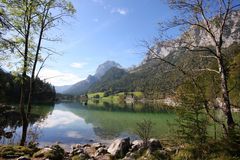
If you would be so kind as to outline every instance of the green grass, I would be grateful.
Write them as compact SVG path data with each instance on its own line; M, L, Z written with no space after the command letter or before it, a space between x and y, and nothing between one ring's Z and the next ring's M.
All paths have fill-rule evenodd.
M103 97L104 93L105 92L97 92L95 93L88 93L88 98L94 98L94 96L99 95L101 99Z
M104 92L96 92L94 93L88 93L88 98L94 98L94 96L99 95L101 99L102 98L106 98L104 96ZM133 94L135 97L140 98L144 97L144 96L143 92L139 92L137 91L135 92L127 92L127 95L129 95ZM107 97L116 97L123 96L126 94L124 92L120 92L109 96Z
M134 96L140 98L144 97L144 96L143 92L132 92Z
M125 92L124 94L124 92L120 92L112 95L110 95L106 97L104 97L104 92L98 92L94 93L88 93L88 98L91 99L99 99L100 102L99 103L107 102L113 104L118 104L124 101ZM128 92L127 95L129 95L133 94L135 98L140 99L144 97L144 96L142 92ZM94 96L97 96L95 95L99 95L99 98L94 98Z
M27 155L29 156L33 154L33 151L30 149L26 147L21 146L7 145L0 145L0 157L6 158L13 157L18 157Z

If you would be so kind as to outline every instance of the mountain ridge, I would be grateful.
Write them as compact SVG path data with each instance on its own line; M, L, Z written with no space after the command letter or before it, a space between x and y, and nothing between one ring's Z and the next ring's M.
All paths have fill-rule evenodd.
M89 75L86 79L76 83L72 85L66 90L61 93L65 94L76 95L83 94L88 91L89 87L93 84L100 80L103 75L110 69L114 67L118 68L122 68L120 64L109 60L101 64L97 67L96 72L94 75Z
M186 38L184 33L180 38L177 38L170 41L166 41L156 42L152 47L147 53L141 64L133 69L129 70L117 70L114 72L108 69L103 70L100 64L99 66L95 75L94 75L96 79L91 81L85 84L86 87L83 93L85 93L89 91L93 92L104 91L115 88L118 91L142 91L147 92L156 91L159 95L162 92L170 91L176 89L176 87L184 81L184 77L173 67L161 61L155 60L156 56L150 51L153 50L164 59L176 65L185 67L184 70L189 70L189 68L196 69L200 66L204 67L215 64L211 60L206 62L200 61L196 59L193 54L188 51L181 49L182 45L180 43L181 38ZM227 50L235 47L239 48L240 40L240 11L232 13L231 18L226 22L229 26L227 30L224 33L224 41L227 42L224 46ZM211 44L208 36L201 31L190 27L188 33L191 39L196 45L204 45L211 46ZM107 61L110 64L115 64L115 66L121 69L120 65L115 62ZM199 55L204 55L208 53L199 53ZM104 80L101 80L101 77L104 77ZM157 93L148 93L151 95ZM99 70L100 74L96 74ZM175 83L171 83L171 81L175 81ZM167 84L166 81L170 81ZM106 76L103 74L108 74Z

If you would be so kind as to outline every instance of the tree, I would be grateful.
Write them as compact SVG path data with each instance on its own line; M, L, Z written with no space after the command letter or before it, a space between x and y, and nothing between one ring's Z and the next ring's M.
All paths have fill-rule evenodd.
M1 30L5 30L3 29L7 28L7 25L5 21L5 17L4 19L5 15L4 6L0 4L0 39L2 37L3 31Z
M39 74L35 75L37 64L39 62L39 58L42 50L47 48L43 47L42 46L42 41L45 40L49 40L48 36L47 38L46 36L46 32L52 28L54 28L61 21L63 21L63 17L70 16L74 14L75 10L71 3L63 0L46 0L42 1L39 1L39 8L37 11L37 16L36 23L39 24L37 28L38 30L37 37L38 35L37 42L38 40L36 47L35 55L32 68L30 82L30 86L28 98L28 106L27 113L30 114L31 110L31 105L32 93L34 89L34 82L38 75ZM45 59L42 60L42 64L44 64L47 59L50 55L51 54L48 54ZM48 49L46 50L52 52L54 52L52 50ZM41 70L43 66L44 65L40 65L42 66L38 69Z
M39 55L52 50L42 47L42 42L44 39L50 40L46 36L48 30L54 27L62 21L64 16L69 16L73 14L75 10L70 2L63 0L21 0L23 1L15 0L1 0L1 3L5 9L5 15L4 19L9 27L10 25L10 30L6 37L10 43L12 48L9 53L16 53L15 55L19 61L20 65L18 65L18 68L21 73L21 93L19 105L22 116L23 129L23 133L26 133L27 127L27 117L31 110L31 101L33 88L36 77L35 73L37 66L37 64L41 58ZM25 111L25 106L27 79L27 74L30 73L31 75L29 91L28 96L28 115ZM21 145L25 145L24 144L27 135L22 135ZM42 61L44 63L46 59ZM43 67L41 65L40 69Z
M2 48L6 48L9 44L9 43L5 38L4 40L3 35L5 35L7 32L9 28L8 24L7 26L6 17L7 15L5 13L5 8L1 3L0 6L0 48ZM0 51L0 62L5 60L7 59L7 55L4 53L6 53L4 49L3 51L2 49ZM1 62L0 64L0 68L2 66Z
M206 52L207 50L208 55L203 56L206 58L213 58L217 64L217 68L202 68L200 65L197 70L207 72L214 73L218 75L220 79L219 87L221 88L221 102L223 103L218 105L218 108L222 109L226 117L228 129L234 128L235 124L232 114L231 109L231 102L229 94L228 77L228 66L223 52L224 48L230 45L225 40L234 33L230 31L228 26L229 20L233 14L239 15L239 11L240 5L239 1L233 0L221 0L217 1L207 0L169 0L168 2L171 9L175 10L180 16L175 16L172 20L161 25L161 31L165 32L168 30L176 27L182 31L182 36L173 41L167 41L165 36L165 42L159 43L160 46L171 47L176 47L176 49L188 51L196 51L200 52L202 51ZM150 49L150 52L155 55L155 57L172 66L173 66L183 73L184 75L189 77L196 86L201 90L201 88L194 79L194 71L188 72L184 70L182 66L178 66L175 64L165 59L160 55L154 49ZM209 111L208 105L205 101L205 109ZM202 96L207 100L204 94L201 92Z
M137 123L136 129L135 131L138 136L143 140L143 144L145 148L146 147L148 146L148 142L150 139L153 127L153 122L150 120L143 119L145 120L142 121Z
M180 102L182 106L177 108L176 111L177 119L176 117L177 123L178 125L176 130L177 132L177 139L184 143L190 144L192 148L192 159L206 159L206 155L204 152L206 148L207 144L207 137L208 135L207 128L209 124L207 116L203 108L202 101L204 101L198 92L199 92L198 88L191 83L186 83L186 84L179 87L177 91L177 95L180 100Z

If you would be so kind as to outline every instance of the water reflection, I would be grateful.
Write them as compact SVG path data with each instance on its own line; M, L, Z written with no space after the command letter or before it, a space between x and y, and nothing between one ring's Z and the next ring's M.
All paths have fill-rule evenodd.
M68 111L64 111L56 109L52 112L52 114L48 116L48 117L45 121L41 122L40 126L43 128L50 128L54 127L56 128L61 127L65 125L71 125L71 123L73 123L77 121L83 121L85 120L81 118L71 112Z
M0 135L0 143L5 144L17 144L21 141L20 140L21 135L26 135L27 137L28 138L26 143L28 143L33 140L31 135L33 135L33 124L47 117L48 113L49 115L53 109L53 106L37 106L34 108L34 112L29 117L28 121L29 121L26 127L26 132L29 132L29 134L27 133L22 133L22 120L21 115L17 107L12 107L6 106L1 108L0 117L0 129L3 134ZM41 107L40 111L39 108L39 107ZM28 131L27 129L28 127Z
M117 107L108 103L104 103L98 102L98 106L88 102L88 105L79 103L75 103L60 103L53 106L37 106L33 107L33 113L30 119L30 122L27 134L28 136L27 141L37 141L42 145L58 142L66 144L101 142L105 143L117 137L123 137L128 136L135 138L134 130L136 123L144 119L149 119L156 124L153 130L153 137L159 137L169 135L169 129L168 122L174 121L175 115L172 113L168 113L165 109L163 112L155 113L147 113L143 112L146 106L138 105L125 105ZM14 110L1 116L0 120L4 122L1 126L4 130L11 130L15 131L12 142L18 142L22 131L21 118L17 110ZM0 141L2 143L10 143L5 141Z

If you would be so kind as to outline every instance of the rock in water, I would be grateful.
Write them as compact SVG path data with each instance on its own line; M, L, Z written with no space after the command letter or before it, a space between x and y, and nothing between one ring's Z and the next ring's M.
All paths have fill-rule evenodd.
M129 137L127 138L116 139L109 147L107 151L112 155L116 157L117 158L121 158L125 156L128 151L130 147L130 139Z

